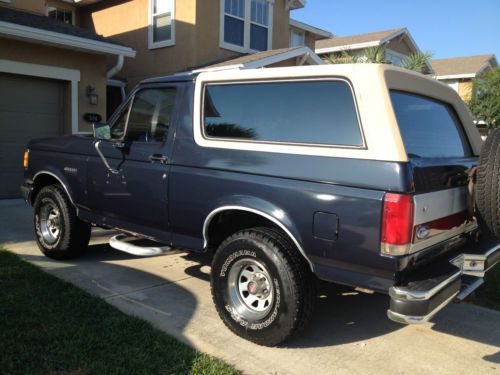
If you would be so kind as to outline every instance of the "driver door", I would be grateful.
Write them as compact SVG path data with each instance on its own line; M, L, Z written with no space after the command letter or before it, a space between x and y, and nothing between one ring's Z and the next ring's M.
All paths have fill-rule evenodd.
M103 218L101 225L119 228L165 241L169 240L168 213L168 196L169 160L172 148L173 136L172 123L175 117L176 86L139 88L122 108L111 128L111 140L98 142L95 156L90 158L87 170L87 187L89 208ZM99 156L99 150L110 168L108 168Z

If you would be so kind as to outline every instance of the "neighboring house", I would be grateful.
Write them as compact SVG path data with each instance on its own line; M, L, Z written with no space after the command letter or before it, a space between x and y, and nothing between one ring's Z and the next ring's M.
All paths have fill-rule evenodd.
M19 189L22 177L22 162L23 152L29 139L90 131L90 126L82 118L85 113L97 113L105 117L106 113L106 84L109 71L108 59L116 65L117 56L134 57L135 51L87 30L77 27L78 9L72 2L33 0L0 0L0 130L2 134L0 138L0 169L1 173L0 198L20 196Z
M409 32L405 27L396 29L346 36L336 36L331 38L316 41L315 48L316 53L325 60L330 54L339 55L344 51L362 60L366 56L366 48L384 46L386 53L385 59L395 65L400 66L405 58L413 53L420 52L419 48ZM428 70L431 71L430 65Z
M333 37L334 35L329 32L293 19L290 19L290 29L289 46L292 47L302 46L306 46L314 50L316 41Z
M304 6L305 1L301 0L112 0L108 1L97 1L92 5L86 7L80 18L82 25L119 43L130 46L137 51L136 59L126 61L120 74L129 90L140 81L151 76L166 75L213 65L236 67L258 67L281 64L310 64L322 63L308 47L288 49L290 45L290 11ZM227 61L256 53L253 57L244 57L245 66L238 60L231 62ZM278 54L271 51L272 57L265 51L278 50Z
M485 55L458 57L454 58L436 59L431 60L430 62L434 71L433 77L447 84L455 90L465 102L469 101L474 93L472 91L473 79L478 77L483 72L487 70L498 66L498 63L494 54L489 54Z
M473 91L473 80L486 70L499 66L494 54L485 54L487 55L469 56L440 59L434 59L430 62L434 72L433 77L447 84L457 92L464 102L469 102L475 94ZM487 124L483 121L477 121L476 124L483 139L487 137L488 131Z

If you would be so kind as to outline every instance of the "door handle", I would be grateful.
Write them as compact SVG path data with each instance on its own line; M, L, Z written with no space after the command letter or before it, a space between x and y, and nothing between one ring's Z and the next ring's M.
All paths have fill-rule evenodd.
M149 156L149 160L152 162L159 162L163 164L167 164L168 160L167 156L166 156L162 154L153 154Z

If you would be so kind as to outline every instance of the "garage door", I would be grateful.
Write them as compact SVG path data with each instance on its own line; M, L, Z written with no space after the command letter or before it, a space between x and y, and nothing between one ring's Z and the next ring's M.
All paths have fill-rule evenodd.
M0 74L0 198L16 198L20 196L20 191L19 187L23 178L23 170L22 163L24 150L29 140L35 138L56 136L62 134L64 118L64 82L60 81L18 75Z

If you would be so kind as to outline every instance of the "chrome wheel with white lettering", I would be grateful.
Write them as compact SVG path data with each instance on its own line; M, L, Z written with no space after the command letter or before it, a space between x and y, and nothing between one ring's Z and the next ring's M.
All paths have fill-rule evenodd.
M267 270L263 264L251 258L245 258L237 261L231 268L228 278L228 291L232 303L232 307L243 317L251 321L255 321L261 319L267 315L272 307L273 297L273 288L269 274Z
M230 236L219 245L212 262L211 283L212 296L219 315L228 328L236 334L250 341L267 346L277 345L302 329L311 317L316 296L315 289L316 283L308 264L286 234L274 228L260 227L238 231Z
M78 218L75 208L69 197L63 187L59 185L48 185L35 192L35 197L33 206L34 212L34 226L37 243L40 250L47 256L54 259L68 259L80 255L87 247L89 242L91 230L90 224L82 221Z
M53 202L45 202L40 209L40 230L43 238L46 243L51 245L55 243L59 238L61 232L60 225L60 213L58 209Z

